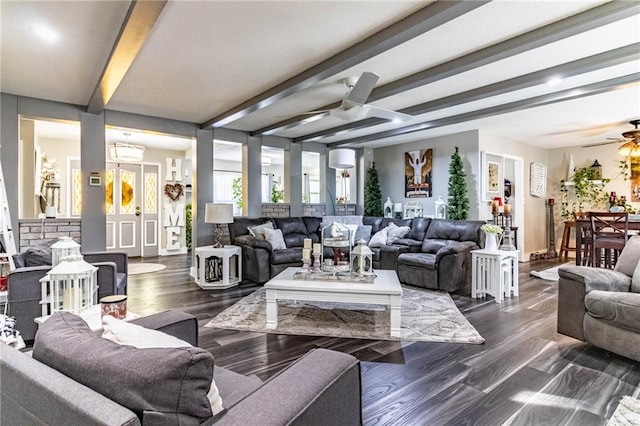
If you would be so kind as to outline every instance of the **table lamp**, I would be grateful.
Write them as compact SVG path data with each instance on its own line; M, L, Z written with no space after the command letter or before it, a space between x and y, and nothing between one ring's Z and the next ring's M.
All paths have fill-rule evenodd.
M213 247L218 248L224 246L221 241L223 233L222 229L220 225L225 224L233 223L233 204L227 204L207 203L205 207L205 223L215 223Z

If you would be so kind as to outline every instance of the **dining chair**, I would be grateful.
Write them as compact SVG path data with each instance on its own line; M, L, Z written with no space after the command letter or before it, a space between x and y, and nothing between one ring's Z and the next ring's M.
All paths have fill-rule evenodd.
M575 248L576 252L579 250L581 251L581 260L580 264L583 266L592 266L592 246L593 240L591 228L589 223L589 227L577 226L578 220L589 220L589 212L573 212L574 223L576 223L576 233L580 232L581 246Z
M591 224L591 256L592 266L613 269L620 253L626 244L628 237L628 213L624 212L590 212L589 216Z

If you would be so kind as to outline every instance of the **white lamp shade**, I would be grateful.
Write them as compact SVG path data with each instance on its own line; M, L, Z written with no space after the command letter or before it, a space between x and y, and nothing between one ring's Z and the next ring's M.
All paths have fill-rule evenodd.
M231 223L233 222L233 204L227 204L207 203L205 207L205 223L212 223L216 224Z
M329 167L336 169L347 169L355 167L356 163L356 158L355 151L351 149L334 149L329 152Z

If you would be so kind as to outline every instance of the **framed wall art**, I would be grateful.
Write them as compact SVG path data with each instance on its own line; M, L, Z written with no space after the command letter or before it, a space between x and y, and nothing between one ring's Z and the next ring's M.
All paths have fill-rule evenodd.
M481 153L481 161L482 165L481 170L482 195L481 198L485 201L489 201L498 196L503 197L504 173L504 159L501 155L484 152Z
M433 149L425 149L423 150L414 150L405 153L405 198L432 197L432 191Z

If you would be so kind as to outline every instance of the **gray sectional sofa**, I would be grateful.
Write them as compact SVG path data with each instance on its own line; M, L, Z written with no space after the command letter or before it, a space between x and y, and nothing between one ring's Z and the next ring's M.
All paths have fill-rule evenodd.
M397 271L399 279L403 283L430 289L437 289L451 292L469 288L471 280L471 251L484 246L484 235L480 228L484 221L461 221L425 218L403 219L394 219L378 217L361 217L362 225L370 228L370 235L374 235L379 231L393 223L397 226L408 226L410 229L407 235L391 244L373 248L373 268L378 269L391 269ZM229 226L231 243L242 247L243 265L243 278L259 283L264 283L289 266L301 266L303 240L310 237L315 243L320 241L320 228L323 218L314 217L264 218L237 218ZM248 228L271 222L275 228L282 230L287 249L283 250L274 250L270 243L258 237L250 235ZM325 256L332 254L325 249Z
M213 377L225 409L214 416L195 418L185 412L207 412L207 407L196 406L197 395L201 395L202 388L194 390L194 386L210 383L213 358L210 353L197 347L173 349L136 349L130 346L121 346L98 336L100 332L87 332L77 321L79 317L66 313L58 313L44 324L36 339L32 356L0 343L0 425L140 425L193 425L202 424L231 425L361 425L360 369L358 360L349 355L325 349L313 350L265 382L254 376L245 376L217 366L213 367ZM140 391L153 396L146 400L132 394L132 387L125 385L127 378L141 369L130 367L145 364L146 356L156 369L155 358L179 359L186 353L184 372L190 379L182 375L154 383L146 377ZM136 320L139 325L165 332L197 346L198 325L195 317L182 312L169 311ZM172 401L177 398L178 403L162 410L153 405L166 400ZM144 411L130 408L114 400L131 400L132 405L143 405ZM207 373L204 378L195 376L198 371ZM107 380L122 374L123 380ZM124 361L131 353L138 357ZM153 375L162 377L163 370ZM181 389L176 396L171 390ZM55 368L51 364L63 369L64 373Z

